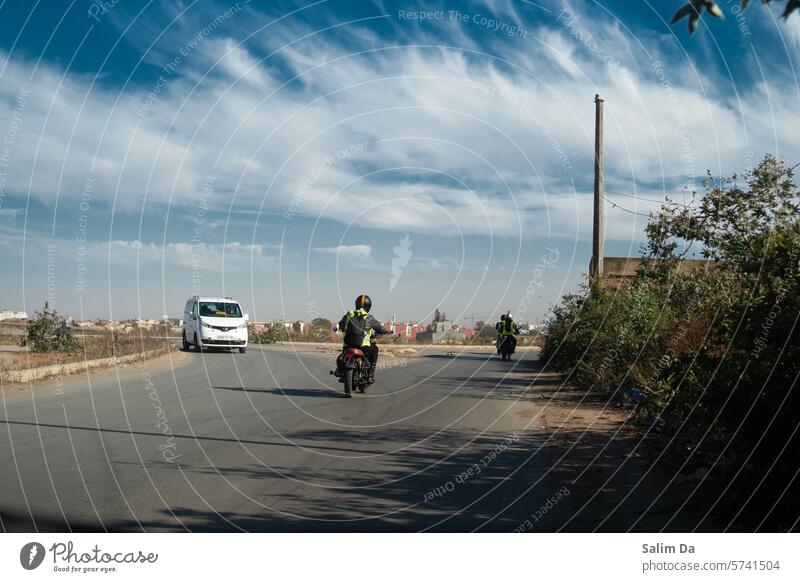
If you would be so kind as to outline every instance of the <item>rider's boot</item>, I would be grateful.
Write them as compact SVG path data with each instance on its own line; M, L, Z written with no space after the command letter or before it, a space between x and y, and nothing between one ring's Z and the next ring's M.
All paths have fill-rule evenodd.
M336 361L336 369L333 373L334 376L340 379L341 382L344 377L344 364L340 353Z
M371 364L367 371L367 380L368 384L374 384L374 380L375 366Z

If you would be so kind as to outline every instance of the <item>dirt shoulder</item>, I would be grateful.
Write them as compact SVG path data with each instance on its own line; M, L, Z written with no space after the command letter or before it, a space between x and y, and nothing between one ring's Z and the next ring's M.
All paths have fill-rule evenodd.
M682 459L680 452L668 447L669 439L646 426L630 410L609 399L565 385L562 374L548 372L537 362L531 369L517 374L518 385L524 389L524 397L539 404L534 424L543 434L542 449L549 471L547 476L554 498L533 513L527 524L521 524L520 531L554 530L569 531L646 531L721 531L724 527L705 514L712 500L697 498L694 493L702 476L695 467L688 466L681 470Z

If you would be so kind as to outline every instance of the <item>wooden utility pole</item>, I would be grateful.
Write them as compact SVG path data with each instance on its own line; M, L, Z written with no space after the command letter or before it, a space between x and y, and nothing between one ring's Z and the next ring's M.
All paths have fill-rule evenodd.
M603 107L604 101L598 94L595 98L596 111L595 134L594 194L592 263L591 276L602 276L604 269L604 185L603 177L604 157L603 128Z

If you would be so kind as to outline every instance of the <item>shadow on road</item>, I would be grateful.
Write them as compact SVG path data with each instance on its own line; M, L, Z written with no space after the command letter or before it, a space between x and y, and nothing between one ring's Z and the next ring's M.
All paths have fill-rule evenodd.
M215 386L214 390L223 390L253 393L258 393L292 397L338 398L343 397L341 391L336 391L332 389L282 388L270 388L272 389Z
M273 441L175 434L180 439L248 444L265 464L249 463L222 460L210 465L200 456L187 455L172 468L180 471L186 482L169 492L172 499L195 499L199 490L215 492L218 501L208 509L177 502L154 513L150 506L147 518L120 512L103 522L69 520L69 528L82 531L186 531L474 531L508 532L520 528L530 531L664 531L718 530L713 512L706 520L703 516L713 500L699 495L685 506L680 506L695 483L673 472L674 463L652 462L661 442L621 423L600 423L608 404L603 399L560 387L559 378L535 366L500 381L487 375L449 380L458 398L507 400L524 398L542 405L542 415L522 434L487 429L483 431L393 424L372 430L344 426L288 431ZM3 424L160 437L160 433L7 421ZM33 525L28 516L0 509L4 529L32 531ZM323 390L291 389L258 390L217 386L221 390L253 391L307 397L333 397ZM37 515L36 528L61 530L58 518ZM249 501L240 491L250 492Z
M0 420L0 424L11 426L23 426L54 429L64 429L66 439L69 431L86 431L101 434L112 434L164 438L164 434L160 432L155 432L119 429L67 425L48 423L40 423L21 421ZM226 437L207 436L192 434L176 434L172 433L171 438L202 442L215 442L286 447L295 448L292 444L277 439L269 441L238 438L234 436ZM340 453L349 452L351 448L338 448L320 445L318 449Z
M340 466L322 470L293 467L246 467L184 468L184 472L221 476L260 483L262 492L280 491L279 495L266 497L263 508L254 504L249 510L217 511L175 506L156 520L140 522L148 530L237 531L456 531L508 532L520 527L534 531L658 531L662 530L689 531L699 524L694 510L675 515L678 506L660 470L646 474L650 465L641 458L629 457L639 439L632 435L614 436L598 431L562 431L540 436L525 435L485 463L486 457L510 436L490 432L463 449L459 448L475 436L450 430L432 439L429 433L400 430L370 435L370 450L383 447L389 451L398 440L419 440L417 446L391 454L390 461L373 468L368 464L343 472ZM304 443L363 443L366 437L360 431L322 430L304 435ZM135 520L110 523L111 529L128 530L140 527ZM294 482L288 489L281 471L291 475ZM665 495L648 508L658 492Z
M491 353L481 354L469 353L471 354L462 354L457 352L453 355L443 354L428 354L417 356L422 359L429 359L440 360L438 359L451 360L457 359L466 360L477 360L486 361L491 359Z

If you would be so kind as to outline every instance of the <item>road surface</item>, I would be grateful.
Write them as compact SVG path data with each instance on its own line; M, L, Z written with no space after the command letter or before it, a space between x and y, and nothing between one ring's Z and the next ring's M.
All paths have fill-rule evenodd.
M331 358L310 348L251 346L247 353L180 353L180 365L153 368L153 364L4 391L0 416L0 516L7 531L237 531L515 531L660 529L672 516L637 503L630 490L647 471L647 464L619 451L635 451L637 442L615 433L615 417L596 403L587 414L563 418L575 405L564 406L552 398L559 386L547 392L537 387L537 352L522 353L514 362L504 362L487 351L464 351L453 357L443 350L408 359L387 359L368 395L345 399L330 372Z

